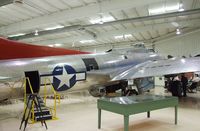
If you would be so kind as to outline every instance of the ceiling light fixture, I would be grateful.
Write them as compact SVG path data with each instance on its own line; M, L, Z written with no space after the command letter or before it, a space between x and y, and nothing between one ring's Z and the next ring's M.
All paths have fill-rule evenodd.
M99 22L99 24L103 24L104 23L102 19L102 17Z
M61 25L57 25L57 26L50 27L43 29L46 30L53 30L63 28L65 27Z
M38 36L38 30L35 30L35 34L33 35Z
M178 11L184 11L183 5L181 1L180 3L177 3L173 5L167 6L168 5L164 5L160 7L154 8L150 8L149 11L149 15L163 14L164 13Z
M125 37L122 35L117 35L119 36L114 36L115 39L123 39Z
M54 45L47 45L50 47L54 47Z
M63 45L61 44L58 43L54 44L56 47L59 47Z
M9 37L16 37L25 35L25 33L19 33L17 34L7 36Z
M113 21L114 21L114 18L111 16L106 16L108 17L104 16L104 18L102 15L101 17L93 19L88 20L91 22L89 23L96 24L102 24L106 22Z
M176 33L177 35L181 34L180 29L176 29Z
M82 43L91 43L96 41L94 40L82 40L78 42Z
M125 39L133 37L132 36L132 34L126 34L122 35L114 36L115 39Z
M171 22L171 24L175 27L179 27L179 24L176 22Z
M125 34L124 37L125 39L133 37L132 36L132 34Z
M177 11L181 11L179 12L184 11L183 4L181 1L179 4L179 10Z

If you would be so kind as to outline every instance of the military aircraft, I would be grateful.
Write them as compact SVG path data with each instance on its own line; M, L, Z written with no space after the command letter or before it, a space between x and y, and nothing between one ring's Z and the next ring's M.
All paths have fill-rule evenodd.
M198 57L194 58L179 58L165 59L156 53L151 50L146 49L143 44L136 44L134 48L117 49L113 49L103 53L92 53L76 51L72 51L71 53L63 53L63 49L45 48L46 53L42 54L37 47L38 52L31 56L32 48L34 47L29 48L24 44L25 47L23 49L19 48L12 49L8 48L6 52L4 51L3 57L1 57L0 64L0 100L14 98L18 98L23 97L23 91L21 78L25 77L25 72L38 71L41 79L48 77L50 79L55 91L63 93L78 90L89 89L91 94L94 96L100 96L104 95L108 92L114 91L118 89L124 89L124 83L127 83L127 80L136 80L138 84L137 85L141 87L153 82L147 78L154 76L159 76L171 74L175 74L189 72L193 72L200 71L200 60ZM4 43L4 47L0 46L2 51L8 46L8 43L16 43L5 39L1 39L0 44ZM34 91L42 92L43 89L42 86L38 86ZM8 57L7 57L10 52L13 52L13 54ZM17 43L16 48L22 43ZM23 54L18 56L18 53L22 53ZM52 55L51 51L55 51Z

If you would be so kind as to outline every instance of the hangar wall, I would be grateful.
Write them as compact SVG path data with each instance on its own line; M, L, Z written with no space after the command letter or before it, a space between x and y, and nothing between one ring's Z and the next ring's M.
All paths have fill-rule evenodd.
M131 43L129 42L125 42L123 43L119 43L114 45L108 44L106 44L94 46L87 47L86 45L86 47L82 47L79 49L78 50L90 52L98 52L96 53L100 52L104 52L113 48L123 48L130 47Z
M112 48L112 46L110 45L102 45L98 46L86 47L81 47L80 49L81 51L92 52L104 52Z
M87 47L88 46L85 47L77 48L77 50L91 52L98 52L96 53L100 52L104 52L110 49L117 48L131 48L132 47L133 49L133 44L137 44L133 42L134 43L128 42L122 42L120 43L115 43L115 45L107 44L100 45ZM152 48L151 44L147 43L150 45L146 46L148 48Z
M189 33L165 40L159 41L155 43L155 51L165 56L170 55L176 56L179 57L183 56L183 55L187 57L191 55L193 56L199 54L200 54L200 30L194 32L190 33ZM110 49L115 48L119 48L130 47L130 42L123 42L125 43L120 43L113 46L114 45L109 44L94 46L77 48L78 50L92 52L104 52ZM151 46L147 47L148 48L152 48ZM150 46L150 42L149 44Z
M160 41L155 43L155 50L158 51L159 54L163 54L165 56L170 55L180 57L184 55L184 56L189 57L190 55L194 56L195 55L200 54L200 30L197 31L183 35L177 36L177 37L166 40Z

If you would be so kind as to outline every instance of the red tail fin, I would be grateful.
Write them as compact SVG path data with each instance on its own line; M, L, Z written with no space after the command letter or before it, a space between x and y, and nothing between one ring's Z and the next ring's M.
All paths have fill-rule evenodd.
M60 48L56 48L44 46L40 46L27 44L20 42L13 41L1 38L0 39L0 60L10 59L25 58L41 57L50 56L67 55L84 54L88 54L88 52L84 52L73 50L64 49Z

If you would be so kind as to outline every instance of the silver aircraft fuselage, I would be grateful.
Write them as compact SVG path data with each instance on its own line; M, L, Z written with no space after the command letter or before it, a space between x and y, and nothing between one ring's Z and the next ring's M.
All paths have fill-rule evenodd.
M56 67L63 67L67 65L74 69L76 73L81 72L86 72L87 76L85 80L78 81L66 91L70 91L86 89L93 85L100 84L104 84L110 81L109 73L107 74L101 72L105 71L122 69L128 66L134 66L149 60L157 60L162 58L155 53L145 49L122 49L120 50L116 50L109 52L105 53L89 54L75 55L57 56L45 57L17 59L4 60L0 60L0 100L14 98L19 98L23 97L23 93L22 80L25 77L24 74L25 71L32 71L36 70L39 71L40 75L45 74L52 74ZM62 81L66 81L65 76L60 79ZM42 92L43 88L40 88L40 92ZM100 73L93 74L95 71Z

